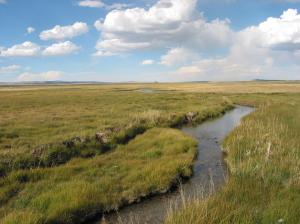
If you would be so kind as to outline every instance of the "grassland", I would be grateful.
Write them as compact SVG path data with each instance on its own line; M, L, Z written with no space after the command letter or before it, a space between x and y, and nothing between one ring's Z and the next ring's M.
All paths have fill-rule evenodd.
M1 90L1 156L2 174L0 192L1 211L0 216L3 223L77 223L91 215L114 209L143 197L168 190L175 184L177 180L191 175L191 169L196 152L195 142L178 131L171 129L151 129L155 127L167 128L181 125L187 122L186 117L187 112L195 112L194 123L217 116L232 107L231 102L225 97L212 94L191 94L166 92L149 94L133 90L123 90L119 87L95 86L77 86L72 88L63 86L39 88ZM97 132L105 133L106 142L99 141L94 137ZM75 139L74 144L68 144ZM126 144L130 139L135 139Z
M53 168L24 170L13 172L1 181L1 202L6 204L0 210L1 217L5 217L2 223L77 223L94 214L116 209L121 206L135 201L150 194L162 193L168 191L170 187L176 184L179 179L191 176L192 172L192 165L197 149L197 142L174 129L162 129L154 128L133 140L128 145L119 147L111 153L89 159L75 159L65 165ZM13 192L21 192L16 196Z
M180 178L191 176L191 167L195 153L195 142L180 132L170 128L176 127L188 122L186 115L189 111L197 114L192 120L196 123L220 115L235 103L255 106L258 110L243 122L224 142L224 150L229 154L227 158L232 174L227 185L218 194L204 201L198 201L169 217L166 223L271 223L282 219L289 223L295 223L299 216L300 151L299 142L300 83L285 82L281 83L250 82L243 83L147 84L101 85L39 86L0 87L0 177L0 219L2 223L79 223L93 214L114 209L152 194L165 192ZM95 138L95 133L104 133L105 141ZM142 92L142 89L156 89L151 93Z
M226 138L223 144L224 149L227 155L226 159L232 172L228 182L219 193L205 200L196 201L181 211L177 211L169 217L166 223L173 224L206 223L295 223L299 223L300 217L300 99L300 94L294 94L288 95L284 94L274 94L270 96L252 95L233 97L233 101L243 104L257 106L256 112L246 118L238 128Z
M62 164L74 157L90 157L101 154L121 143L125 143L130 139L152 127L173 127L182 123L186 113L192 111L198 113L197 121L218 115L230 107L230 102L226 98L212 94L199 95L180 93L162 93L146 94L141 92L124 90L119 86L77 86L60 87L34 87L30 89L3 89L0 95L0 175L15 169L42 166L47 167ZM97 132L105 133L107 140L104 144L94 139Z

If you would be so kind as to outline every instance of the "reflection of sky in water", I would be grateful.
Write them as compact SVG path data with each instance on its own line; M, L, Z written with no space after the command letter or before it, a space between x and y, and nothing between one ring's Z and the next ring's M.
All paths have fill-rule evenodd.
M154 89L144 88L145 89L141 89L137 90L138 92L147 93L154 93L158 92L158 91Z
M215 187L217 188L223 184L226 178L227 174L226 168L224 167L222 153L218 143L211 139L217 138L220 142L232 129L238 125L242 117L253 111L253 109L246 107L236 107L235 109L227 113L223 116L221 118L206 122L196 127L192 127L182 128L183 131L199 139L199 156L194 165L194 175L188 182L182 185L182 189L186 198L196 198L201 197L200 191L203 190L202 194L207 194L211 192L211 182L213 181ZM123 223L132 223L132 216L136 218L133 223L142 223L161 224L170 208L170 205L176 205L180 206L182 199L180 191L176 191L169 194L158 196L142 202L125 208L116 213L111 214L106 220L109 224L118 223L119 217L121 217Z
M248 114L249 112L253 111L253 108L247 107L243 107L239 106L234 110L228 112L221 118L211 121L209 121L205 122L198 127L196 128L191 127L187 127L182 129L184 132L189 134L199 139L210 138L216 138L220 141L224 139L228 133L232 131L240 122L240 119L244 116Z

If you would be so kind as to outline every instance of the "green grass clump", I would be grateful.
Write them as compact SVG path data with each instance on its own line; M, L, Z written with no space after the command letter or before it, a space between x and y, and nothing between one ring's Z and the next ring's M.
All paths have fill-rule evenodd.
M257 110L252 114L243 120L242 124L232 133L226 138L223 144L225 152L229 155L226 159L231 170L231 175L228 182L221 191L208 199L196 201L181 211L177 211L169 217L166 223L175 224L189 224L230 223L285 223L298 224L300 219L300 115L300 98L299 94L272 94L274 95L257 96L245 95L232 98L236 102L258 106Z
M2 205L0 211L1 223L79 223L94 214L117 209L121 206L134 202L143 197L164 192L178 183L178 179L192 176L192 164L197 152L197 142L179 131L174 129L154 128L137 137L126 145L117 147L114 151L89 159L76 158L61 166L50 168L13 171L6 177L1 179L0 186L0 201Z

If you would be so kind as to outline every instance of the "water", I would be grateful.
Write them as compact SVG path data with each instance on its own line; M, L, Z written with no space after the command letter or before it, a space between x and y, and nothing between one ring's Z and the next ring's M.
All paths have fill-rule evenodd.
M147 93L148 94L160 92L157 90L148 88L145 88L137 90L138 92Z
M196 138L199 142L198 146L199 154L194 166L194 174L192 178L181 186L180 190L164 195L157 196L146 200L140 203L132 205L122 209L118 212L106 215L105 220L108 224L123 223L158 224L162 223L171 207L179 207L183 204L182 196L183 194L186 201L187 200L205 197L218 189L226 180L228 173L226 165L224 162L220 144L225 137L236 127L239 125L241 118L251 113L254 109L249 107L241 106L237 106L236 108L226 113L223 117L205 122L195 127L183 127L181 131ZM95 222L99 224L102 222L101 221Z

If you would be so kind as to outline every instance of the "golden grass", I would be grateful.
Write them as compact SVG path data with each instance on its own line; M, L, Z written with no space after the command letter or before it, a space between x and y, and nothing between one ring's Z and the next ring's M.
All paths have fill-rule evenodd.
M59 90L63 89L74 90L116 90L120 90L135 91L143 89L151 89L163 91L179 91L190 92L213 93L271 93L300 92L300 81L246 81L244 82L216 82L182 83L135 83L113 84L86 84L82 85L78 84L70 85L36 85L4 86L0 86L0 91L7 92L5 91L15 92L13 91L52 90Z
M236 102L258 106L257 111L245 119L239 127L231 134L227 138L224 143L224 149L228 155L227 160L231 170L231 175L228 182L220 192L208 199L196 201L183 210L176 212L168 218L166 222L171 224L208 223L292 223L299 224L300 216L300 132L300 99L299 94L295 95L287 95L281 94L257 99L250 95L239 97L234 97Z
M124 204L131 203L142 197L167 191L172 186L177 184L180 178L192 176L192 164L197 152L197 142L179 131L172 129L160 129L154 128L136 138L127 145L119 147L113 152L90 159L75 159L65 165L54 168L26 170L13 172L1 181L0 200L2 204L0 215L3 223L79 223L89 216L94 214L117 209Z
M94 139L97 132L102 132L106 130L114 130L111 137L113 142L115 134L120 140L119 134L126 138L126 130L133 132L132 137L134 137L134 130L145 129L157 126L164 127L174 126L181 123L186 113L191 111L198 112L200 120L208 117L215 116L229 107L231 102L221 96L209 94L196 94L173 93L169 92L149 94L133 91L126 92L100 85L101 86L80 86L76 88L72 86L47 86L43 89L35 87L27 91L2 91L0 96L0 169L4 174L7 170L11 169L51 164L59 164L73 157L100 154L104 151ZM87 144L65 149L62 143L74 137L94 140ZM62 161L51 161L54 153L56 157L64 157ZM60 151L63 155L57 155Z
M195 122L199 122L219 115L231 107L233 103L257 106L257 111L243 122L225 141L224 148L228 153L228 160L233 174L224 189L213 197L193 203L169 218L166 223L276 223L282 219L287 223L296 223L299 218L300 160L299 147L300 107L299 82L244 82L242 83L205 83L159 84L87 85L0 87L0 163L4 169L10 166L10 173L0 179L0 215L3 223L78 223L95 212L110 210L149 194L165 191L180 176L189 176L191 172L190 166L195 154L195 142L176 130L158 129L154 127L172 127L183 124L186 112L199 112ZM115 150L104 153L101 145L94 141L95 132L114 129L107 148ZM62 142L76 136L94 139L88 143L69 148L63 147ZM30 159L35 149L43 145L49 145L39 159L38 164L45 162L44 168L36 168ZM144 135L139 136L127 145L119 145L149 129ZM155 89L154 93L143 93L140 89Z

